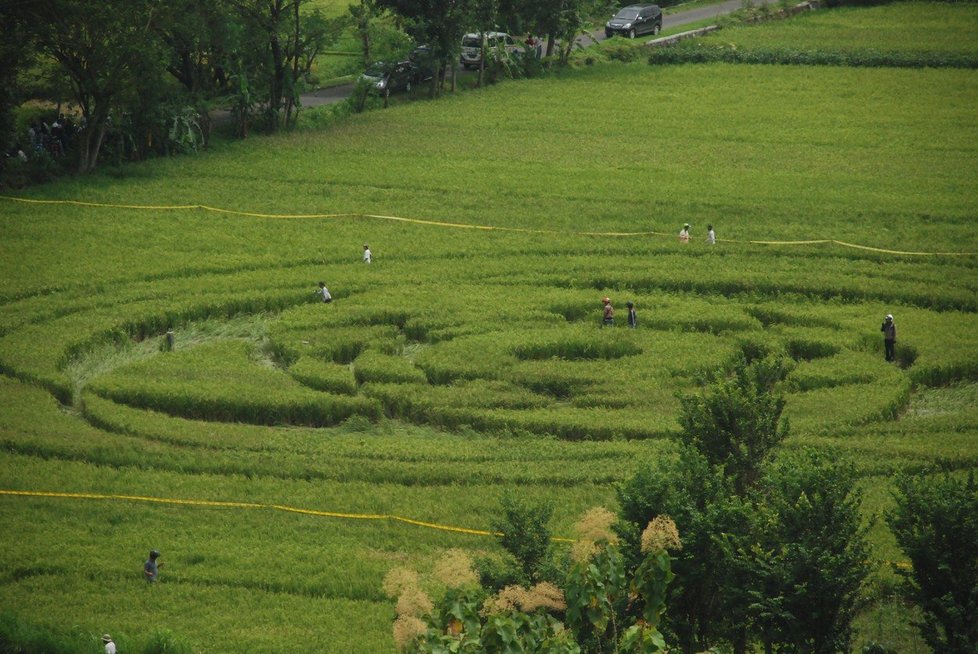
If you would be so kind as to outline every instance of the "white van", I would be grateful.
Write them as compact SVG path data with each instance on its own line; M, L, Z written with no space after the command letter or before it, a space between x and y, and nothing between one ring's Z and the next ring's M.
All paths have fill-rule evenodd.
M479 68L481 61L481 49L483 33L468 33L462 37L460 62L466 69ZM490 58L504 54L509 55L520 50L519 45L515 39L508 34L500 32L485 32L486 44L486 51Z

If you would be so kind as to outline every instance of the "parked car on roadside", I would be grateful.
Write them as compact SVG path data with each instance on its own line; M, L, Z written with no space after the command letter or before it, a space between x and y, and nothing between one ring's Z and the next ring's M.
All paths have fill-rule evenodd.
M486 40L485 49L490 58L510 55L522 50L519 44L511 35L500 32L485 32L484 35ZM483 33L469 33L462 37L460 63L467 69L476 68L480 66L482 54L482 41Z
M378 61L369 66L365 72L359 78L370 84L372 92L385 93L403 90L409 92L417 80L417 69L411 61L391 62Z
M408 60L415 66L416 74L415 82L427 81L435 76L437 65L432 48L429 45L423 44L414 48L409 54Z
M657 34L662 30L662 12L659 6L654 4L642 4L640 5L629 5L620 10L606 23L605 32L607 38L618 34L633 38L639 35L648 33Z

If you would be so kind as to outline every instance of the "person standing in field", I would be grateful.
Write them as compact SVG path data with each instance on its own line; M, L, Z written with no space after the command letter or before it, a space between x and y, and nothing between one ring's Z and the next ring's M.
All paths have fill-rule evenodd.
M632 301L627 301L626 305L628 309L628 326L633 329L637 327L637 315L636 310Z
M116 654L117 650L116 646L112 638L109 634L103 634L102 639L104 646L105 654Z
M149 558L144 565L144 576L147 582L154 583L158 581L158 576L159 568L163 567L163 562L156 562L160 555L160 552L156 550L151 550L149 554Z
M328 289L323 281L319 281L319 291L317 291L317 295L320 295L322 298L324 303L331 303L332 299L331 295Z
M683 228L679 233L679 241L682 243L688 243L690 240L690 232L689 234L690 227L689 223L685 223Z
M603 309L603 326L614 326L614 310L609 297L604 297L602 301L604 306Z
M364 263L369 264L371 263L372 256L368 244L364 244L363 249L363 259Z
M881 331L884 336L884 341L885 357L886 361L890 362L894 361L895 357L896 328L892 314L887 314L881 327Z
M706 239L706 242L711 245L715 244L716 238L714 230L712 224L708 224L708 231Z

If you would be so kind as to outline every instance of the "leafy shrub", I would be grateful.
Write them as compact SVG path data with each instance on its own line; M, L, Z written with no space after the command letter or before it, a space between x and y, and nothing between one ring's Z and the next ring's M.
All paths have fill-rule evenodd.
M623 549L630 567L639 565L639 534L642 526L662 514L671 517L682 536L683 546L672 565L676 578L670 586L667 601L668 607L663 628L685 651L703 651L730 634L731 624L746 617L745 606L733 600L728 586L730 562L727 552L715 535L744 533L748 520L741 503L733 497L730 483L691 447L681 446L678 457L661 458L651 465L640 470L620 485L617 492L621 518L620 533L626 545Z
M541 568L550 554L551 534L549 524L555 507L550 502L533 503L514 493L504 493L501 502L503 514L492 523L492 529L502 534L499 538L501 546L516 559L525 577L524 584L541 580Z
M811 449L794 455L783 456L765 473L753 511L750 544L732 556L746 581L743 591L753 622L766 648L828 653L851 651L851 631L861 587L870 569L867 528L862 525L860 511L861 497L856 486L857 479L851 464L834 462Z
M965 54L942 52L927 53L894 51L880 52L871 50L840 52L824 50L799 50L789 46L743 49L724 44L704 43L700 41L686 41L672 47L654 49L648 60L650 65L722 63L749 64L866 67L927 68L958 68L971 69L978 68L978 57Z
M896 507L887 514L887 520L901 548L913 564L909 571L898 567L896 572L904 578L907 595L923 611L923 620L920 626L924 639L934 651L950 654L970 654L978 650L978 486L972 472L965 481L946 474L930 478L902 475L897 480Z
M770 358L748 365L744 362L737 363L729 378L718 379L703 396L687 396L682 403L680 417L684 440L701 452L713 466L722 466L741 496L754 486L760 475L760 469L766 459L787 434L787 425L781 420L785 402L783 394L774 392L775 385L781 381L787 373L781 360Z

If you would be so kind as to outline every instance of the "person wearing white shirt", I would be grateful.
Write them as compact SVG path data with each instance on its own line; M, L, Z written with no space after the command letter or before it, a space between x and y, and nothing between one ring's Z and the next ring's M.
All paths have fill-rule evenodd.
M105 650L105 654L116 654L117 650L116 646L112 638L109 634L104 634L102 637L102 642L103 640Z
M690 226L687 222L679 233L679 241L683 243L688 243L690 239L689 228L690 230Z
M364 263L371 264L371 252L369 248L368 244L364 244L363 259Z
M330 293L324 282L320 281L319 284L319 291L316 293L321 296L324 303L332 303L332 298Z
M711 223L708 227L708 231L706 239L706 242L711 245L715 244L716 238L714 230Z

